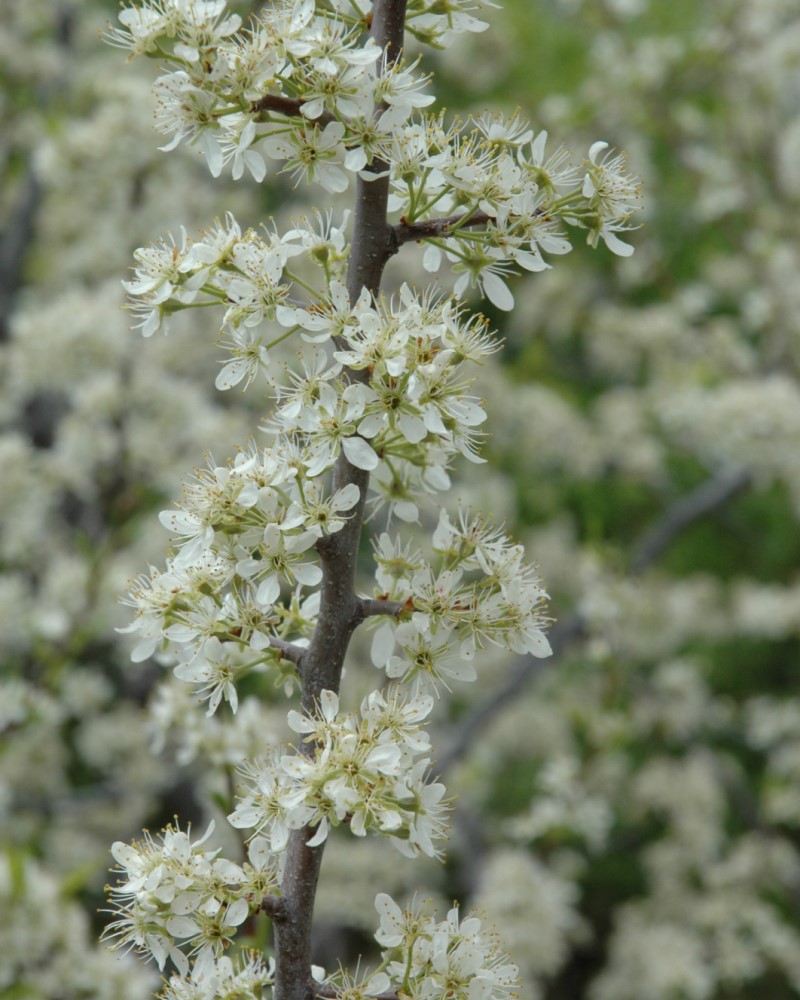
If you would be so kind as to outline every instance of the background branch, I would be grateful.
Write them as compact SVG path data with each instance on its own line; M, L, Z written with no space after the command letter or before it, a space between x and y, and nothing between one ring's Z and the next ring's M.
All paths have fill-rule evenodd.
M9 335L9 319L16 293L21 283L24 260L29 246L33 240L36 215L43 197L42 187L35 174L33 168L29 166L17 200L10 214L7 225L0 233L0 342L7 340Z
M679 534L696 521L720 508L747 488L752 483L752 474L745 468L725 469L708 479L687 494L676 501L634 547L631 562L631 570L634 574L642 572L656 560Z
M501 685L487 698L474 707L455 728L447 748L438 761L438 772L443 774L466 755L478 737L504 708L516 699L531 682L551 666L564 647L585 634L585 622L581 614L574 612L551 629L549 636L554 656L545 660L523 655L514 661ZM634 544L630 570L635 576L650 567L680 534L698 520L720 509L745 489L752 481L752 473L742 468L724 470L709 478L670 506L659 520Z

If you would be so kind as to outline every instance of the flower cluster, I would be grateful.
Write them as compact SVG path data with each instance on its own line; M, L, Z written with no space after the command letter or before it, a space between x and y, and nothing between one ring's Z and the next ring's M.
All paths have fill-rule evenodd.
M172 236L135 252L135 279L123 283L133 303L132 310L138 319L137 326L147 338L159 329L169 333L169 316L192 306L201 307L216 304L228 305L222 326L230 338L229 350L235 360L218 377L217 388L228 389L244 380L248 385L269 359L267 347L251 332L266 319L291 327L295 318L293 309L284 307L291 285L282 279L289 259L305 252L308 241L299 229L284 236L265 230L263 236L252 230L243 233L233 216L228 214L223 221L218 219L197 241L190 241L184 230L179 245ZM326 238L334 243L339 235L335 229Z
M414 109L431 104L434 96L422 93L428 79L400 66L387 66L379 47L364 33L369 23L369 2L363 11L343 3L322 4L309 0L283 0L265 6L245 31L238 15L224 16L224 1L155 0L144 7L125 7L120 14L121 28L108 28L106 40L137 55L167 56L172 69L156 80L157 128L170 138L167 151L185 140L200 147L215 177L231 161L234 179L242 176L246 168L259 182L266 175L266 158L286 160L286 170L301 179L314 180L331 192L344 191L349 184L345 169L356 172L385 151L394 127L401 125ZM470 0L450 0L445 11L436 11L441 4L425 1L408 15L417 35L435 44L454 31L481 30L486 25L459 9L477 6ZM387 109L378 121L371 120L376 103ZM286 124L293 115L300 119L297 127ZM360 147L348 156L345 147Z
M262 1000L265 987L272 984L274 977L274 961L265 962L257 953L247 952L239 955L236 961L226 956L215 960L209 955L202 961L195 962L189 978L173 975L159 996L164 1000Z
M284 849L290 830L310 825L317 828L308 845L313 847L326 841L330 827L346 822L357 837L372 831L388 835L401 854L415 858L420 852L435 857L442 853L434 844L446 834L446 809L443 784L428 781L430 742L421 726L434 705L431 697L408 697L396 688L386 696L375 690L362 701L360 713L339 713L339 698L333 691L322 691L318 715L309 717L291 710L288 724L304 738L301 752L242 767L246 793L228 820L235 827L267 834L273 851Z
M549 156L545 154L548 132L536 132L517 114L509 119L486 115L464 126L457 122L446 128L441 117L428 116L396 137L391 160L392 207L428 245L422 262L428 271L438 272L445 257L452 264L455 294L460 295L471 284L501 310L512 310L515 301L505 279L519 268L535 273L551 267L542 254L562 255L572 250L562 224L589 229L588 243L595 246L599 236L616 255L629 256L634 249L616 236L616 232L630 228L628 220L639 205L639 181L626 171L623 156L598 156L609 144L597 141L580 168L562 146Z
M168 561L165 571L154 569L136 580L125 602L137 611L134 620L121 631L135 633L139 640L132 653L134 660L145 660L159 650L177 657L176 675L189 682L202 685L212 714L223 696L236 709L235 680L245 672L272 662L288 641L303 643L314 626L316 601L313 595L303 599L302 588L317 585L322 572L309 551L321 536L341 530L348 510L358 501L359 491L353 484L326 496L314 483L305 485L290 460L297 450L288 441L282 446L260 450L253 446L239 454L231 466L202 469L187 486L182 510L162 512L161 520L182 542L176 556ZM288 590L289 598L280 602L282 590Z
M375 897L375 906L380 918L380 925L374 936L383 950L381 968L358 979L341 970L326 982L344 1000L368 1000L377 995L395 995L413 1000L509 1000L518 996L516 989L519 984L518 969L498 946L495 936L484 928L482 919L474 912L461 920L457 906L450 909L444 920L439 920L428 904L414 903L404 910L385 892Z
M497 349L481 317L468 317L456 302L430 293L419 296L404 285L393 299L375 301L365 291L352 306L343 283L332 276L325 295L305 306L291 304L282 278L288 258L304 252L330 272L340 251L340 234L327 224L320 239L302 224L286 236L244 234L230 217L196 242L166 243L140 256L135 280L127 285L151 325L200 292L202 302L228 302L224 325L233 357L216 380L221 388L252 379L270 358L260 332L272 315L311 343L298 371L288 368L284 385L272 385L277 405L266 429L272 432L273 444L262 450L250 444L227 466L210 465L186 485L181 510L162 512L161 521L173 534L180 549L163 570L138 578L127 600L137 614L125 631L136 633L135 661L162 652L177 658L176 675L201 686L213 713L223 696L236 710L236 680L248 670L276 663L285 643L305 644L315 625L315 599L302 591L319 583L322 573L312 550L321 538L340 531L362 496L354 484L328 493L322 483L342 452L355 467L374 472L368 498L373 511L385 506L403 521L418 518L418 496L448 487L448 465L454 452L478 462L476 429L486 418L481 402L470 394L469 365L480 363ZM416 646L420 657L432 634L460 627L459 656L469 656L486 639L516 650L549 651L540 636L544 621L537 610L545 596L534 573L521 570L522 549L473 526L468 530L482 539L462 545L458 557L450 552L445 577L415 577L401 599L420 593L419 615L408 626L407 646ZM453 585L460 593L448 618L429 610L435 594ZM468 597L460 575L476 570L492 579ZM436 660L452 659L452 644L438 650ZM389 676L406 675L394 663Z
M486 931L480 918L474 913L460 920L458 907L452 908L442 922L425 906L413 905L403 911L388 894L382 893L376 897L375 905L380 918L380 925L375 935L376 941L385 949L382 956L386 980L394 985L399 994L414 1000L438 1000L443 997L453 1000L509 1000L517 995L518 971L498 945L492 934Z
M386 670L387 675L426 693L451 680L470 681L477 677L472 661L477 650L490 643L515 652L549 656L552 650L544 632L549 621L543 611L547 595L534 568L524 562L524 549L478 516L470 517L463 513L455 525L443 509L432 542L441 564L435 570L419 555L385 534L378 540L375 553L378 585L394 599L410 602L414 609L406 621L385 620L375 632L372 645L373 664Z
M372 487L376 508L387 504L402 520L418 519L414 495L444 489L450 484L446 469L455 452L478 462L476 429L486 418L479 400L468 394L473 378L464 369L483 360L497 348L480 319L468 318L456 304L430 293L420 296L404 285L396 298L375 303L365 291L351 307L344 286L333 280L327 296L314 308L297 313L306 338L319 345L336 338L332 364L321 351L305 363L303 375L292 375L289 385L278 389L278 406L272 423L283 432L308 441L310 460L307 471L313 476L331 465L341 447L354 466L377 473Z
M563 223L587 229L592 246L601 238L614 253L626 256L634 251L616 235L630 228L629 218L639 206L638 181L626 171L623 157L606 151L609 143L596 141L579 169L563 148L547 156L547 131L536 133L522 117L483 116L465 126L422 111L434 98L424 91L428 78L414 74L415 65L387 61L374 41L363 34L370 15L356 16L344 5L292 0L267 5L249 29L243 31L237 16L223 17L224 4L164 0L143 8L123 8L121 29L109 29L108 40L138 53L167 54L173 69L155 82L158 129L172 137L165 150L187 141L200 147L215 177L231 162L234 180L248 171L258 182L266 177L268 160L278 160L297 183L316 182L332 194L346 191L354 174L370 178L388 173L392 192L389 207L412 237L429 243L424 262L427 270L438 271L444 258L451 262L457 296L472 283L501 310L513 308L513 297L504 279L517 268L538 272L550 266L542 254L564 254L572 248L562 229ZM447 4L423 3L409 15L408 28L419 37L435 43L448 32L486 27L465 11L475 4L451 0ZM197 291L191 282L177 302L184 306ZM275 310L273 287L266 304ZM144 332L152 332L152 319L144 322Z
M143 840L130 845L120 842L113 844L112 853L117 863L118 883L110 887L115 919L107 925L104 935L116 948L135 949L153 958L161 970L169 957L183 978L189 973L190 963L185 948L195 957L195 969L206 970L220 957L250 913L257 911L266 896L276 893L278 880L275 862L263 838L255 838L249 845L249 861L239 865L218 856L219 850L207 851L200 849L213 832L213 821L202 838L193 842L188 832L168 826L158 842L146 834Z
M477 462L478 427L486 418L480 401L468 394L473 378L467 367L481 363L498 348L480 316L468 316L458 303L429 291L418 295L405 284L394 298L374 300L365 290L353 305L340 278L345 257L343 228L324 221L317 229L304 219L288 234L243 232L230 215L193 242L184 233L179 245L171 238L138 251L135 278L125 284L144 335L167 329L171 313L193 307L224 306L221 342L229 357L216 379L217 388L247 387L259 373L265 376L278 405L268 427L284 437L275 457L314 478L331 468L341 450L356 467L376 472L373 488L376 506L389 505L401 519L415 520L418 512L412 495L448 488L447 466L453 453ZM296 333L313 346L296 370L289 369L283 385L270 370L270 352L277 344ZM289 261L301 255L324 271L324 290L316 292L288 268ZM292 292L302 284L312 301L296 299Z

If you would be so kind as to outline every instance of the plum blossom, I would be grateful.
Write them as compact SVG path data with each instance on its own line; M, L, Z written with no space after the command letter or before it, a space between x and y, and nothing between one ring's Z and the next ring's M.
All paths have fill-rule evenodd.
M169 958L183 978L191 968L185 947L190 946L200 965L219 958L252 908L256 908L266 896L277 891L277 873L274 859L263 851L261 840L251 850L255 863L242 867L219 856L219 850L200 850L215 830L213 821L200 839L192 841L190 828L182 832L178 826L168 826L157 840L145 833L143 840L128 844L118 841L112 846L117 882L110 889L115 919L107 926L103 936L117 949L135 949L153 958L162 971Z
M458 122L430 112L429 77L392 50L385 54L367 30L373 13L343 0L280 0L264 6L245 29L221 0L151 0L142 8L125 8L108 39L135 55L164 53L168 67L156 81L156 129L167 137L166 152L185 142L201 150L214 177L229 163L233 179L265 180L274 163L298 185L314 182L334 196L347 191L351 175L389 185L386 251L422 241L424 269L447 272L430 288L382 295L379 280L355 282L348 210L334 226L330 212L299 221L287 232L242 229L231 213L193 240L185 233L137 251L135 276L124 285L144 336L166 328L171 314L191 308L218 309L224 356L215 387L265 385L271 408L261 428L268 444L247 443L227 464L209 463L186 481L182 502L159 515L174 547L164 566L136 579L125 602L133 609L134 660L158 657L213 715L224 700L236 714L244 675L265 673L289 697L302 690L302 704L288 713L289 745L268 743L267 756L242 762L227 822L250 836L246 861L228 861L173 827L158 841L113 845L119 874L108 938L176 967L162 1000L258 997L274 980L274 968L255 956L228 957L237 933L262 906L279 920L278 870L291 893L295 849L319 848L337 826L357 837L384 836L404 856L442 858L449 812L446 787L436 779L427 721L443 690L479 677L479 652L492 645L514 653L550 654L544 585L519 544L475 515L441 513L427 556L390 529L393 523L422 520L426 498L450 487L450 465L458 454L477 464L487 412L473 391L475 368L498 349L485 320L468 314L459 297L473 287L499 309L513 308L512 279L520 271L540 272L571 249L567 226L582 227L617 254L630 250L618 237L637 206L638 184L604 142L592 145L582 174L563 150L546 156L547 137L518 114ZM462 919L454 906L442 921L423 907L404 910L383 893L375 902L382 920L375 940L385 949L379 972L356 977L342 972L325 983L350 1000L383 993L432 1000L510 1000L518 973L474 914ZM459 31L483 31L480 0L409 3L406 29L419 41L441 48ZM357 711L346 710L338 688L350 633L367 619L374 630L370 654L386 683L364 696ZM370 597L357 596L354 569L362 516L384 510L387 525L375 544L375 586ZM347 619L333 629L332 606Z
M286 754L260 768L244 768L245 793L229 820L236 828L254 828L270 837L273 846L284 843L288 830L308 826L313 830L308 846L323 844L332 826L346 823L357 837L371 832L387 834L400 852L413 857L422 852L436 857L441 852L437 844L446 834L448 808L443 784L429 781L430 760L419 756L429 749L429 740L421 728L433 705L433 698L394 691L388 699L376 690L363 701L360 714L339 712L339 696L328 690L321 693L318 713L308 716L291 710L288 724L313 749L311 753Z
M625 157L620 154L614 155L607 142L599 141L591 145L583 183L582 193L597 216L597 221L590 226L589 242L594 246L600 237L611 251L621 256L631 256L633 248L618 238L616 232L631 229L627 222L630 216L640 205L640 186L638 180L626 171Z
M462 918L457 907L450 909L445 919L440 921L428 905L414 902L403 910L387 893L379 893L375 900L375 907L381 921L374 937L383 950L383 965L394 986L409 995L422 1000L437 1000L445 996L454 1000L510 1000L517 995L518 971L507 955L501 951L493 934L484 929L483 920L474 913Z
M270 158L287 161L282 170L291 174L296 184L315 182L331 193L343 193L347 188L349 183L347 175L340 165L342 161L341 142L345 133L345 127L339 122L331 122L321 128L317 125L308 124L300 128L292 128L283 134L273 133L263 140L263 149Z

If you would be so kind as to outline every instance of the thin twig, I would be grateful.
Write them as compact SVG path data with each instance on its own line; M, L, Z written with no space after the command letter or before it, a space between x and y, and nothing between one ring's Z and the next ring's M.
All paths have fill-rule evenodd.
M272 635L269 639L269 646L281 654L281 658L299 665L302 658L307 649L273 636Z
M485 225L492 219L486 212L476 212L467 218L464 214L455 215L411 223L402 221L392 227L394 238L398 246L410 242L418 241L425 238L446 237L452 228L462 228Z
M302 115L302 108L307 102L279 95L266 95L251 104L251 111L272 111L294 118L301 117L311 125L315 124L326 125L337 120L332 113L325 111L315 119L309 119Z
M369 473L350 464L342 450L335 463L332 486L333 492L351 485L357 486L359 498L343 528L318 548L322 571L319 612L316 627L302 661L302 710L312 716L324 688L338 693L345 655L357 620L355 616L359 601L355 589L357 561L362 529ZM276 970L273 1000L308 1000L308 978L311 966L311 935L314 904L324 844L309 847L310 826L290 832L286 852L281 890L286 903L286 919L275 923ZM347 286L351 304L356 302L365 287L374 296L378 295L386 262L393 251L388 239L387 209L389 182L384 163L376 160L367 170L378 175L372 182L361 176L357 179L350 253L347 272ZM390 64L401 56L407 0L373 0L371 32L376 44L387 53ZM312 743L299 751L313 753Z
M656 560L677 536L693 523L707 514L714 512L749 486L752 481L752 474L745 468L735 468L721 471L675 502L658 522L648 531L634 547L631 562L631 571L635 574L641 573Z
M411 610L410 601L397 601L382 599L361 598L359 602L357 613L360 622L371 616L386 616L397 617L403 612Z

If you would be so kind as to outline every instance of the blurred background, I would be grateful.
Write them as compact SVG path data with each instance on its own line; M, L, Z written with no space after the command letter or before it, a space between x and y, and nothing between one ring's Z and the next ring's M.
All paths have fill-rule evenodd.
M455 498L490 511L525 543L552 596L554 657L521 662L495 652L438 712L437 764L458 799L446 865L404 861L382 842L333 836L326 850L319 901L318 958L328 966L369 953L375 892L418 893L484 910L520 967L525 1000L780 1000L800 996L800 534L800 12L793 0L505 0L503 9L486 11L491 28L430 57L436 91L449 114L517 109L581 158L597 138L627 152L630 169L644 177L645 218L626 261L580 245L550 271L517 280L513 314L488 313L507 347L479 377L489 414L488 468L456 470ZM98 34L117 6L97 0L9 0L0 33L0 999L144 1000L160 988L157 971L98 946L110 843L171 822L202 824L229 811L236 764L285 736L285 696L262 676L245 689L235 723L226 706L208 720L187 689L155 664L131 664L119 596L133 576L163 561L168 538L156 515L179 496L182 478L211 453L220 463L256 431L266 405L260 395L216 392L215 328L196 318L146 342L130 330L121 287L136 248L184 225L191 234L229 210L245 226L273 217L280 229L310 204L283 179L215 183L193 149L159 153L150 86L156 67L101 44ZM356 640L346 682L350 697L375 685L366 640ZM387 279L425 281L416 247L393 260Z

